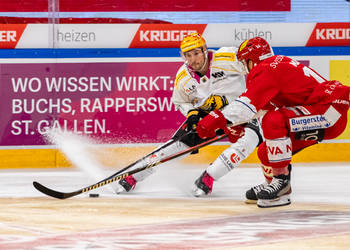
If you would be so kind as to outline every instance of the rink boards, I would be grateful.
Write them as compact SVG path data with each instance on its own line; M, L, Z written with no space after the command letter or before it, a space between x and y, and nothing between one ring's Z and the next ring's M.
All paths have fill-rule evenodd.
M9 150L0 150L0 159L1 164L0 169L23 168L64 168L71 167L72 164L59 149L11 149ZM90 156L99 161L104 167L121 168L141 158L153 150L154 146L136 146L131 147L107 147L101 146L97 148L93 147L90 152ZM349 154L350 150L350 143L322 143L306 149L300 152L293 157L293 163L302 163L341 162L349 162L350 158ZM214 145L201 149L199 153L195 155L190 155L179 162L189 164L211 164L223 150L229 147L228 145ZM249 157L242 162L248 164L258 164L259 162L255 151Z
M64 132L71 131L81 136L88 136L94 145L91 149L92 155L106 166L122 166L140 158L162 143L168 140L185 119L175 108L170 101L177 69L183 63L176 49L25 49L23 50L0 50L1 99L0 110L2 114L0 126L0 168L67 167L72 165L55 145L46 140L46 128L52 126ZM276 54L287 55L313 68L326 78L339 80L345 84L350 84L350 77L347 71L350 66L350 49L346 47L279 47L274 49ZM334 140L314 146L297 154L294 161L299 162L349 162L350 131L348 126L345 132ZM189 163L210 163L229 145L226 141L200 150L199 154L190 156L183 160ZM258 163L255 151L244 163Z

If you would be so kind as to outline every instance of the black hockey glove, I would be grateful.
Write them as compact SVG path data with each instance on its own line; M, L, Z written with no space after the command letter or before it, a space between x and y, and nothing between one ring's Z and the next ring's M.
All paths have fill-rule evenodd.
M191 130L195 131L198 123L200 119L200 114L199 110L195 109L191 109L193 110L189 110L187 114L187 118L186 122L187 126L186 127L186 131L191 131Z

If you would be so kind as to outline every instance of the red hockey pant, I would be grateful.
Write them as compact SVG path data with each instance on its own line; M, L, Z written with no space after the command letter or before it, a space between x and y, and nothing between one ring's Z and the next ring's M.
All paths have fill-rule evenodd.
M289 108L282 108L266 113L262 120L262 127L264 135L267 140L272 140L289 137L291 140L292 155L309 146L316 144L318 140L297 140L295 137L295 132L291 132L290 123L290 118L301 117L305 117L307 112L307 116L324 114L331 106L337 110L342 115L337 120L333 126L324 129L324 139L332 139L340 135L344 130L347 123L347 112L349 108L349 104L343 103L332 103L334 104L301 106ZM277 162L270 162L268 155L268 149L265 142L258 147L258 156L262 164L276 168L284 168L290 163L290 159L284 160Z

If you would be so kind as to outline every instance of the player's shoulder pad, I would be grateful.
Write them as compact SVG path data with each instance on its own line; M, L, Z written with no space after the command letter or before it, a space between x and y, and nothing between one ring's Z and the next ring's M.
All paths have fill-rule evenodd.
M189 80L191 78L190 74L187 69L185 65L182 65L177 72L174 85L175 85L175 88L179 88L178 87L181 82L185 82Z
M214 52L213 57L213 61L232 61L232 62L237 60L236 57L237 48L233 47L221 47L221 48Z
M242 74L244 73L244 68L243 64L238 61L236 57L236 52L239 50L235 47L222 47L214 53L213 58L212 67L215 68L219 68L225 70Z

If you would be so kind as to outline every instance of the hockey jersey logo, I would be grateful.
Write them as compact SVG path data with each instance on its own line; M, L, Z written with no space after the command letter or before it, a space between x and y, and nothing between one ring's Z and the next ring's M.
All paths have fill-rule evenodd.
M225 75L224 71L221 71L217 72L213 72L211 75L212 77L217 78L223 78Z
M196 85L192 83L187 83L184 87L185 93L189 95L195 92L196 90Z

